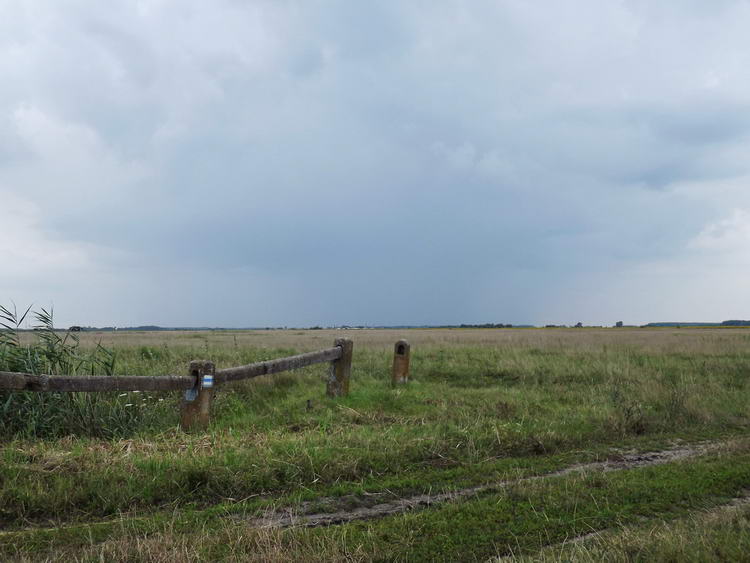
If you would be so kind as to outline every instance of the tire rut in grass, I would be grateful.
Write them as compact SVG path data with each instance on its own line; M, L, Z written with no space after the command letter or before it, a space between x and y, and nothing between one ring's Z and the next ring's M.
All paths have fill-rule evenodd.
M437 494L421 494L367 506L359 506L352 508L342 508L345 505L363 501L354 497L326 498L304 502L297 506L274 511L259 517L250 518L237 516L232 517L243 521L254 528L320 527L347 523L352 521L373 519L397 514L420 508L425 508L451 501L459 500L486 491L505 488L510 485L569 475L589 471L610 472L664 464L701 455L718 448L720 444L703 443L692 446L684 446L665 450L642 453L629 453L615 452L605 461L576 464L556 471L541 475L495 482ZM323 512L315 510L322 505L329 505L333 510Z

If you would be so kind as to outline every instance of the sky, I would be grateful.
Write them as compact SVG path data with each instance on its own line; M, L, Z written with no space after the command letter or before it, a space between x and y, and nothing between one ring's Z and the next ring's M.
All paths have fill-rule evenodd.
M574 0L567 2L420 0L367 2L302 0L113 0L109 2L0 0L0 304L54 308L56 325L269 326L444 324L461 323L603 324L750 318L750 1L742 0Z

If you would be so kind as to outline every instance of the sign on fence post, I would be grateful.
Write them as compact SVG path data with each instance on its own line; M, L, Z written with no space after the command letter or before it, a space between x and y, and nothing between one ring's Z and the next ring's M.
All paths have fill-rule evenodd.
M188 430L195 428L202 429L207 427L210 417L210 406L213 393L213 386L215 371L214 363L209 361L190 361L190 375L195 378L195 386L185 392L181 408L181 429Z
M340 347L342 351L341 357L331 362L329 377L327 384L327 396L332 397L347 396L349 392L349 383L350 379L353 350L353 341L349 339L341 338L335 340L334 345Z
M400 384L404 384L408 382L409 378L410 350L410 346L408 342L402 339L396 342L394 349L394 355L392 369L392 379L391 381L393 388Z

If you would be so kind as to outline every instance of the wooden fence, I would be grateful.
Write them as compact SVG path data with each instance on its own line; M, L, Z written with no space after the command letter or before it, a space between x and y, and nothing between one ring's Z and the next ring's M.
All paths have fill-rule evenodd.
M108 392L180 390L186 392L181 407L181 425L183 429L205 427L209 421L211 401L217 385L296 369L319 363L330 362L330 370L326 388L327 395L331 397L347 396L349 389L353 348L351 339L335 339L333 348L218 370L216 370L212 361L191 361L188 375L146 376L91 376L41 375L0 371L0 390L11 391L55 392Z

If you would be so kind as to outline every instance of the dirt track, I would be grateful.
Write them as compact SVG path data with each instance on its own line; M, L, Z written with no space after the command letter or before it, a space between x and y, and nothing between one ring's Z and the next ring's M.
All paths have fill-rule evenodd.
M341 507L352 503L354 497L327 498L301 503L298 507L278 510L256 518L237 518L245 521L251 527L260 528L318 527L340 524L358 520L374 519L464 498L488 490L501 489L510 485L589 471L610 472L663 464L700 455L717 448L720 444L699 444L660 451L641 453L615 453L606 461L576 464L557 471L542 475L481 485L438 494L422 494L367 506L336 510L336 506ZM332 511L322 512L314 511L322 504L326 504L332 507Z

